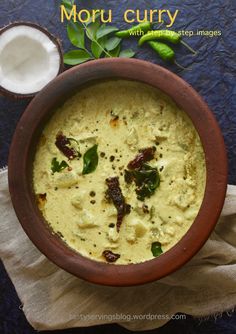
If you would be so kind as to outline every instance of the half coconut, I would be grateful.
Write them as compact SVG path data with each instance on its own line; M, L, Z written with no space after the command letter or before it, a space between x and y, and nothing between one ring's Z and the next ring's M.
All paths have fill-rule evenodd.
M21 22L17 22L9 25L0 30L0 92L4 95L19 98L32 97L60 73L63 69L63 57L61 47L59 41L46 30L37 24Z

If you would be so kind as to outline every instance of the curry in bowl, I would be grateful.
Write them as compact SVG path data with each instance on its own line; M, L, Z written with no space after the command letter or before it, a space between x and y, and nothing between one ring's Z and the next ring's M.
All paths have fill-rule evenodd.
M39 208L52 231L61 237L68 246L84 256L94 260L117 264L140 263L161 255L175 245L188 231L199 211L203 199L206 181L206 170L204 153L200 139L189 117L172 100L159 90L143 83L119 79L100 82L83 88L60 107L51 118L44 129L36 151L33 167L33 185Z

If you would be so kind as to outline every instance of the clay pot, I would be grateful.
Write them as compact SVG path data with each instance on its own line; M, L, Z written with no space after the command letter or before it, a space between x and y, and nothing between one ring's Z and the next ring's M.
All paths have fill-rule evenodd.
M42 90L31 102L24 113L17 126L11 145L9 160L9 185L12 201L18 218L23 228L36 247L55 264L78 277L98 284L118 286L127 286L141 284L159 279L173 272L182 266L194 256L207 240L215 225L221 212L225 197L227 182L227 160L225 147L221 132L213 115L204 101L190 85L176 75L161 67L141 60L112 58L93 61L73 68L61 74ZM204 198L199 212L191 227L181 240L173 247L159 257L139 264L119 265L97 262L84 257L67 247L57 236L52 234L44 220L37 206L32 187L32 164L37 142L46 123L57 107L61 105L64 101L83 86L97 79L104 80L110 78L120 78L140 81L158 88L171 97L190 117L197 130L203 145L206 160L207 180Z

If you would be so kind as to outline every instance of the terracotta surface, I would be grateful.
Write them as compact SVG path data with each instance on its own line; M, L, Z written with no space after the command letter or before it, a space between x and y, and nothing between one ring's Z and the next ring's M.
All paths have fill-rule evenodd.
M227 159L223 139L219 128L213 115L205 103L192 87L180 78L162 67L141 60L112 58L93 61L73 68L63 73L55 79L34 98L24 113L19 122L12 141L9 158L9 186L13 204L19 220L28 236L41 252L57 265L69 272L83 279L100 284L122 286L141 284L159 279L173 272L189 260L204 244L214 227L220 214L224 201L227 183ZM199 213L187 234L171 249L159 257L141 264L118 265L96 262L83 257L69 248L57 237L51 233L44 221L40 212L37 207L32 187L32 163L36 145L45 124L57 106L61 105L72 93L77 91L82 85L89 84L92 80L116 77L140 81L155 86L174 99L179 106L190 116L201 138L206 157L207 177L207 183L203 202Z
M55 44L58 50L58 53L60 57L60 67L58 73L59 74L64 70L63 57L61 44L59 40L50 33L49 32L46 28L44 28L41 26L34 23L26 22L14 22L0 29L0 38L2 33L9 29L13 28L14 26L18 26L23 25L38 29L48 36L51 41ZM5 95L3 96L9 97L15 99L29 98L34 97L37 93L28 94L24 94L16 93L10 91L1 86L0 87L0 94Z

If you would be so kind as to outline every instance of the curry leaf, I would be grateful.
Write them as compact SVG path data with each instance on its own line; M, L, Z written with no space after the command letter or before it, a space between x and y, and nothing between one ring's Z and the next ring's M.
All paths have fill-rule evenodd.
M158 170L154 171L145 177L142 182L136 189L137 199L143 201L147 196L148 198L150 197L154 194L157 187L159 186L160 182L160 178L158 172L156 171ZM142 179L141 173L138 177L136 173L137 180L139 176Z
M154 257L157 257L163 253L161 246L161 243L157 242L153 242L151 248L152 253Z
M70 40L73 45L79 48L84 49L85 47L85 35L83 27L77 22L76 23L70 22L67 26L67 33Z
M95 21L97 21L98 20L100 16L100 12L95 14L95 16L92 12L91 10L90 12L90 19L84 24L87 26L94 22Z
M86 34L89 39L93 41L94 40L96 40L96 34L99 27L100 25L100 23L97 19L96 21L91 23L88 26L87 24L86 30Z
M94 59L87 51L83 50L72 50L65 54L64 55L64 63L68 65L75 65L80 64L89 60Z
M119 57L121 46L119 45L113 50L109 51L109 54L113 57Z
M146 197L151 197L155 192L155 191L160 184L160 177L157 168L149 166L150 165L144 164L139 169L131 170L125 170L125 175L124 175L126 184L127 183L132 183L132 181L134 181L136 185L136 189L135 190L137 195L137 199L143 202Z
M131 49L125 49L127 50L122 50L120 53L119 57L124 58L131 58L135 56L135 52Z
M104 46L106 41L106 36L105 36L101 38L97 41L92 41L91 46L91 50L95 58L100 58L100 57L104 50Z
M61 172L63 170L67 167L69 167L69 165L64 160L60 162L56 159L58 158L53 158L51 162L51 170L53 173L57 172Z
M63 4L66 8L67 6L70 7L68 6L72 7L75 1L76 0L62 0L62 6Z
M102 54L103 50L99 44L98 44L94 41L92 41L91 46L91 50L95 58L100 58L101 54Z
M87 150L83 157L83 169L82 174L88 174L94 172L97 167L98 163L98 156L97 149L98 145L97 144Z
M111 33L119 30L118 28L111 26L106 26L106 24L102 24L104 25L101 25L97 31L96 36L97 40L98 39Z
M61 6L62 5L63 5L67 11L68 12L70 12L71 11L74 4L75 0L62 0Z
M106 43L105 42L105 46L106 50L110 51L115 49L121 42L122 39L121 39L117 37L113 37L109 39L108 39Z

